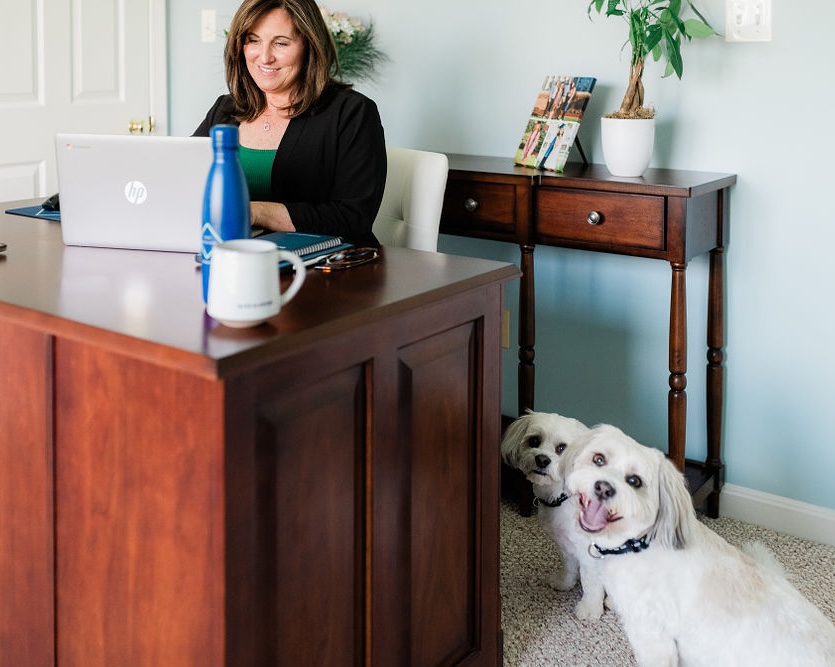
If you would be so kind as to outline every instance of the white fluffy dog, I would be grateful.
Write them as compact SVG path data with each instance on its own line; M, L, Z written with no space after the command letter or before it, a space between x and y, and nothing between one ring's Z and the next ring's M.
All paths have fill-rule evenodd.
M609 425L594 427L566 456L566 487L579 498L574 517L586 534L589 554L601 564L599 571L611 607L617 611L640 667L738 667L745 664L761 667L832 667L835 663L835 627L822 613L787 582L773 556L761 545L763 553L752 556L733 547L697 520L684 478L662 452L641 445L618 429Z
M547 583L558 590L567 591L574 587L580 578L584 594L575 608L575 614L581 619L595 619L600 617L603 611L604 590L598 584L599 579L586 569L595 569L598 563L587 556L587 541L576 523L576 512L571 506L575 501L565 493L563 459L581 437L590 430L578 420L553 413L529 412L508 426L501 444L502 457L506 464L521 471L532 482L534 494L538 500L538 521L556 542L563 566L547 578Z

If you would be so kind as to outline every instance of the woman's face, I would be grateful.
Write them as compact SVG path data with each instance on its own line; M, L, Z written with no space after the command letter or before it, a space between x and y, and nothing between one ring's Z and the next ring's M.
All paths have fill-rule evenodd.
M288 12L283 9L276 9L265 14L253 27L251 31L244 39L244 55L249 73L259 88L266 94L285 94L290 92L296 87L304 61L304 41L301 35L297 32Z

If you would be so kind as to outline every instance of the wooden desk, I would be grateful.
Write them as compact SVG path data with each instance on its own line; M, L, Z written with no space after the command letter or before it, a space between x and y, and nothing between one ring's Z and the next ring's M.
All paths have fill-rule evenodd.
M687 475L697 505L707 499L709 515L718 516L719 496L724 477L721 448L724 371L724 252L728 231L728 190L736 181L736 175L651 169L640 178L613 178L603 165L568 164L562 175L515 166L511 159L450 154L450 170L441 223L442 233L518 243L521 253L522 280L520 284L518 413L534 406L535 303L534 282L534 247L539 244L657 259L669 262L672 272L669 335L669 392L668 396L669 456ZM687 329L686 270L689 259L710 252L707 352L707 461L691 462L685 458ZM530 496L523 501L523 512L527 513Z
M0 423L0 666L20 667L317 665L323 666L501 665L499 559L500 315L503 283L519 275L514 265L387 247L380 262L337 274L311 273L298 296L266 325L250 330L227 330L204 315L199 275L191 255L63 247L58 224L2 214L0 237L9 247L0 260Z

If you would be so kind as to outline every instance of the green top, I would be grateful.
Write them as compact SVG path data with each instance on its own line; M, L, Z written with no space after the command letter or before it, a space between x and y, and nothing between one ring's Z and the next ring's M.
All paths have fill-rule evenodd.
M248 187L251 201L271 201L271 176L273 164L277 150L267 150L253 149L240 146L239 151L240 161Z

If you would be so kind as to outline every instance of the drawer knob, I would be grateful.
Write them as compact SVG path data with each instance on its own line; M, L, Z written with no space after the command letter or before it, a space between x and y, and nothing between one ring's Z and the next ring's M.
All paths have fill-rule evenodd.
M602 215L596 211L592 211L587 214L586 219L589 225L597 225L601 224L602 220Z
M464 207L467 212L472 213L478 208L479 204L475 199L471 198L467 198L464 202Z

